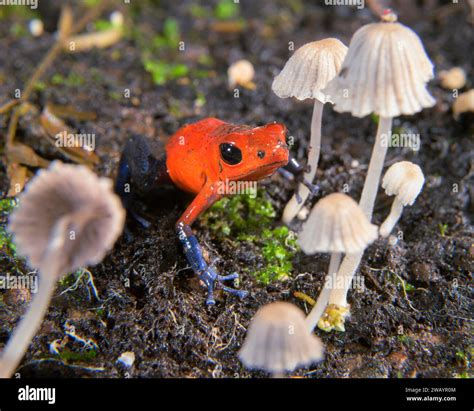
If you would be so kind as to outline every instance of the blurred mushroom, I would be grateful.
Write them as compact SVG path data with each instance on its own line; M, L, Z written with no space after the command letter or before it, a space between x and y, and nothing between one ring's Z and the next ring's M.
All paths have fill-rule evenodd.
M43 21L39 19L32 19L29 23L28 25L29 31L34 37L38 37L42 35L44 31L44 28Z
M344 330L343 321L331 315L332 322L327 315L320 321L321 316L329 302L339 306L337 310L341 316L348 312L346 297L351 278L346 284L344 277L336 276L342 253L353 254L361 252L377 238L377 227L371 224L356 202L347 195L340 193L333 193L320 200L314 207L299 236L299 243L303 251L307 254L313 254L317 252L331 252L331 258L328 273L323 287L316 303L305 321L311 333L319 322L319 328L328 331L333 328ZM330 307L330 312L334 311L335 307Z
M252 369L260 369L270 373L276 377L281 377L284 372L290 372L297 368L309 365L322 359L324 348L320 340L309 332L306 326L304 313L294 305L286 302L275 302L260 308L254 317L248 329L247 336L238 355L245 367Z
M236 86L241 86L253 90L256 86L252 81L255 75L255 71L252 63L247 60L242 59L232 64L228 69L228 80L229 88L233 88Z
M420 39L414 31L396 21L396 16L388 9L382 17L382 22L365 25L354 34L341 70L337 77L329 83L324 92L334 99L336 112L351 112L352 116L361 117L373 113L380 115L377 133L359 205L370 221L372 217L373 209L391 133L392 118L401 114L415 114L424 108L433 106L435 101L426 88L426 84L433 76L433 65L427 56ZM338 275L352 278L360 263L363 252L346 256L340 268Z
M466 74L461 67L455 67L448 70L444 70L439 72L438 76L440 80L440 83L443 88L452 90L456 89L460 89L464 87L466 83Z
M459 95L454 101L452 109L454 118L457 119L460 114L467 112L474 112L474 88L468 91Z
M403 211L403 207L409 205L413 205L423 186L425 180L421 168L416 164L406 161L394 163L387 171L383 179L382 186L385 190L386 194L390 196L395 194L395 198L392 205L390 213L380 227L380 235L383 237L388 237L401 216Z
M40 273L39 289L21 322L10 338L0 358L0 377L10 377L19 363L30 342L40 325L49 304L57 279L62 275L84 266L99 263L111 248L122 231L125 215L119 199L113 192L110 180L97 177L94 173L84 166L67 165L55 161L47 170L40 170L27 186L25 192L19 197L20 205L11 216L9 230L13 233L19 254L25 256L31 266L38 269Z
M308 43L299 48L289 59L282 70L275 78L272 85L273 92L281 98L294 97L300 100L310 98L315 100L314 105L311 126L311 135L308 156L308 165L304 177L309 184L313 182L316 172L320 154L322 114L325 102L331 102L330 97L321 90L337 75L347 52L347 47L337 39L332 38ZM288 224L295 218L310 193L309 189L301 183L298 189L298 195L295 193L285 208L283 215L283 221Z

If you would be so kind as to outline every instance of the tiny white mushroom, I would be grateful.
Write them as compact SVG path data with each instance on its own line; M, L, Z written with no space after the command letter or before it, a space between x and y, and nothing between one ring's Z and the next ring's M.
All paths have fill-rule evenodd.
M40 275L39 289L32 301L26 313L13 333L3 351L0 360L0 378L10 377L19 363L31 340L35 334L45 314L59 276L75 270L83 266L96 264L100 262L111 248L121 233L125 219L125 212L117 195L113 192L111 180L97 176L85 166L67 165L55 160L47 170L41 170L29 183L19 199L20 206L11 214L8 230L14 234L14 240L18 247L19 254L26 257L30 266L39 269Z
M311 332L319 322L319 328L328 331L332 329L344 330L343 316L348 310L346 298L350 279L336 277L342 253L351 254L361 252L377 238L377 227L369 222L367 218L355 201L347 195L340 193L334 193L325 197L316 203L299 236L298 241L303 251L307 254L313 254L317 252L331 252L331 258L328 273L323 287L315 305L306 320L308 328ZM339 306L328 307L327 312L321 320L321 317L328 303ZM335 310L339 313L339 317L334 315L329 316L328 312L334 312Z
M251 322L243 345L238 354L241 361L245 367L252 369L260 369L270 373L276 377L282 376L284 372L290 372L299 367L303 367L322 360L324 348L319 338L309 332L305 324L305 316L303 312L291 303L283 302L276 302L266 305L258 310Z
M464 70L460 67L454 67L448 70L443 70L439 72L438 76L440 80L440 83L443 88L451 90L460 89L464 87L466 83L466 74Z
M390 214L389 214L380 227L380 235L387 238L400 218L404 207L408 205L412 205L421 191L425 180L421 168L417 165L408 161L402 161L394 164L388 169L384 176L382 186L385 190L386 194L390 196L395 195Z
M460 114L468 112L474 112L474 89L472 89L459 95L454 101L452 109L454 118L458 119Z
M314 105L311 126L311 134L308 155L308 169L305 173L304 177L307 182L312 183L316 174L320 154L322 117L324 104L333 100L321 90L338 74L348 49L342 42L334 38L329 38L308 43L297 49L287 62L281 72L275 78L271 87L276 95L282 98L294 97L299 100L314 99ZM310 193L309 189L301 183L298 189L298 195L293 195L284 210L282 219L287 225L293 220L303 206Z
M227 73L228 75L228 80L229 88L233 88L237 86L241 86L250 89L255 89L255 85L252 81L255 75L255 70L251 62L247 60L243 59L237 61L229 66Z
M29 23L28 27L30 32L34 37L38 37L42 35L44 31L44 25L42 20L38 19L32 19Z

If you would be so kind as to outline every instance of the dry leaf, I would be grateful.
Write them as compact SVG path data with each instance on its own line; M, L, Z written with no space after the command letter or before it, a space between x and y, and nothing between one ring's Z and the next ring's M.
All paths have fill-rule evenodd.
M65 46L65 50L69 52L76 52L87 51L93 48L106 48L116 43L120 40L122 36L122 32L121 28L114 27L107 30L92 33L82 34L71 37Z

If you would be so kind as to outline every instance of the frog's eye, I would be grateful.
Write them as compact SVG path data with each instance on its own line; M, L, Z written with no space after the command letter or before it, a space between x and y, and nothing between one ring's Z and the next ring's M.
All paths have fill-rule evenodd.
M226 163L230 165L235 165L239 164L242 160L242 153L240 149L236 146L234 144L228 143L223 143L219 145L221 156L225 163Z

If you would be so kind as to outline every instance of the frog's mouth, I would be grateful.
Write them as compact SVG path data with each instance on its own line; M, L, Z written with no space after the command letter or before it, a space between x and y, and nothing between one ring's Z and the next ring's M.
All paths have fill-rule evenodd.
M281 161L276 161L265 165L249 173L238 176L237 179L242 180L246 180L253 181L263 179L269 177L275 173L278 168L285 166L288 162L288 160L279 160Z

